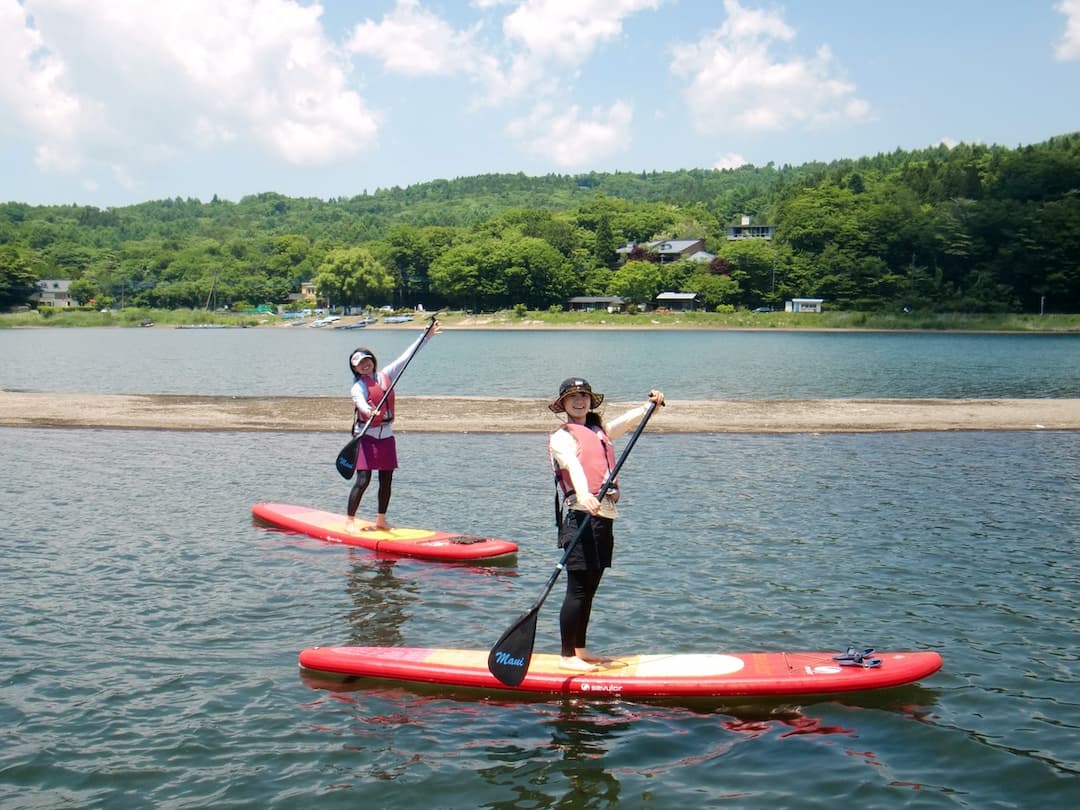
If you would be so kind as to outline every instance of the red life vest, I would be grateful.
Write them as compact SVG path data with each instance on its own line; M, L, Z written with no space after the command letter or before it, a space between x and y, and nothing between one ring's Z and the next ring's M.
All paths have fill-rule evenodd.
M616 463L613 446L606 433L600 428L595 429L574 423L567 423L564 427L576 439L578 460L581 464L592 495L596 496ZM556 467L556 473L564 498L573 493L573 487L568 470ZM618 491L617 479L609 486L608 493L613 494Z
M395 391L390 387L391 382L388 376L381 371L376 373L375 378L367 377L361 378L367 390L367 400L370 407L374 410L382 400L385 393L389 388L389 393L379 415L372 418L370 427L377 427L382 424L392 422L394 417ZM357 420L359 424L364 424L367 420L357 410Z

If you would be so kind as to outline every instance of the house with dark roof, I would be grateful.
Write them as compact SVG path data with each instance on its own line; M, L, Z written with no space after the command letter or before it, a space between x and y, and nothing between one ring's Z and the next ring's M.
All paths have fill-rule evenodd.
M32 296L32 300L36 301L39 306L62 308L74 307L78 305L76 301L69 297L70 280L64 279L42 279L37 282L38 292Z
M661 240L645 243L640 246L645 249L658 255L661 263L667 263L690 258L704 251L704 239L682 239L680 240ZM615 252L625 260L634 249L639 246L636 242L628 242L625 246L617 248ZM713 258L712 254L706 254L710 256L709 261Z

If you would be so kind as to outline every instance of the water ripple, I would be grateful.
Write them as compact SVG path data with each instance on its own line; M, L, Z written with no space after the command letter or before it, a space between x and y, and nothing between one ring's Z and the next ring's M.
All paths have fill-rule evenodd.
M321 806L658 807L662 806L831 807L856 795L861 807L1073 806L1080 797L1076 541L1080 515L1080 436L1068 433L781 436L644 436L625 469L615 564L602 584L589 645L608 652L841 649L849 644L941 650L946 666L923 684L883 693L785 701L626 701L529 700L374 684L323 684L297 674L296 655L305 645L346 643L486 647L537 596L556 559L543 437L420 435L404 438L393 511L398 520L515 538L521 545L517 566L449 566L383 558L254 526L248 508L257 500L297 501L337 510L347 490L331 468L335 437L0 429L7 451L0 606L0 807L294 807L316 799ZM541 612L537 649L557 650L558 585ZM65 477L40 459L66 458ZM254 441L266 458L249 465Z

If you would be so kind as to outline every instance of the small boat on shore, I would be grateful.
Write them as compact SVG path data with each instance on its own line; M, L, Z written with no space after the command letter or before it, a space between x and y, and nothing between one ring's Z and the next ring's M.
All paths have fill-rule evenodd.
M375 320L371 318L363 318L354 322L343 324L338 324L334 326L334 329L343 329L347 330L365 328L370 324L375 323Z

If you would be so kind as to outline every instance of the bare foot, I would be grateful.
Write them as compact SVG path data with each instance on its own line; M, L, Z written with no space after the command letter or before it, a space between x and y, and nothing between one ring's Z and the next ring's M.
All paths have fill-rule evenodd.
M384 531L391 531L395 528L391 525L386 523L377 523L372 527L373 530Z
M560 657L560 668L573 671L588 672L594 671L597 668L590 663L578 657L564 657Z
M585 649L578 649L576 652L576 657L581 660L588 663L595 664L607 665L612 663L614 659L594 654Z
M357 534L364 528L357 524L356 520L352 518L348 518L345 523L345 531L351 534Z

